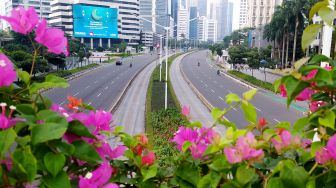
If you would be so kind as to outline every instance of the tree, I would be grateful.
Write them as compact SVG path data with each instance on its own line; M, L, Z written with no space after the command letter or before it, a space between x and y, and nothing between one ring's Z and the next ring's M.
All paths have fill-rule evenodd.
M246 58L246 51L247 51L246 47L245 47L241 45L237 45L239 46L234 46L229 48L228 52L229 54L229 58L230 56L228 63L235 65L240 64L245 64L245 62L244 58Z
M260 66L260 59L259 55L258 50L257 48L253 48L251 49L250 49L245 53L247 58L247 65L251 68L252 72L252 77L253 75L253 71L254 69L258 69Z
M224 49L225 49L229 48L231 41L232 37L230 36L226 36L223 40L223 45Z

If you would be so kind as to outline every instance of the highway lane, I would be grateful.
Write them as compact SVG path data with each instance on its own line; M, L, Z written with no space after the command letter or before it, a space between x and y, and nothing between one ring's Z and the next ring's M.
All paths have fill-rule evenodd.
M67 103L67 96L72 96L83 99L83 101L89 104L98 109L109 110L126 85L130 80L137 72L148 64L154 61L157 57L157 55L146 54L146 55L135 56L123 59L123 65L118 66L114 63L104 65L101 67L91 72L73 80L69 81L70 86L64 89L60 88L50 90L44 93L47 96L54 102L61 105ZM132 62L132 67L129 66L130 62Z
M241 96L244 92L249 90L248 88L233 80L224 75L217 76L215 69L210 66L206 61L206 51L200 51L202 52L197 52L185 57L182 61L181 69L183 71L193 84L213 106L221 108L227 107L225 100L225 96L230 93L235 93ZM252 101L256 108L259 117L265 117L270 123L277 123L281 121L287 121L294 123L297 119L303 115L301 111L293 108L287 109L286 105L280 101L284 100L270 92L259 91ZM243 128L247 123L243 116L242 112L240 108L234 108L226 117L231 121L237 124L238 127ZM202 63L200 67L196 66L198 62Z

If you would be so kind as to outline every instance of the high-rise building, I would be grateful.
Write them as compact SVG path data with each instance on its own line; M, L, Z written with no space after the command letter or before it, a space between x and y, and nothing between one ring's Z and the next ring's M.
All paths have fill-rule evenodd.
M177 25L176 25L178 21L178 0L171 0L171 15L172 13L171 17L172 17L174 22L173 25L173 37L177 37Z
M198 10L200 18L202 16L207 16L207 0L198 0Z
M248 1L250 0L240 0L240 4L239 21L239 29L241 29L247 27L248 27L248 7L249 3Z
M213 19L207 19L206 22L206 28L205 33L206 41L215 43L217 40L217 20Z
M2 6L4 6L4 14L8 16L11 14L12 9L13 9L19 6L22 6L26 8L30 7L34 7L37 13L40 17L41 18L49 19L50 9L50 1L52 0L3 0L2 3L3 3ZM6 22L2 22L4 23L3 28L5 29L9 28L9 26Z
M178 13L177 30L177 36L178 40L185 38L189 38L189 34L188 30L189 26L189 14L188 16L189 9L188 5L186 1L187 0L179 0L178 7Z
M224 39L224 37L225 37L231 34L232 30L233 8L233 3L228 0L219 0L218 4L217 5L217 11L216 9L217 15L217 19L216 19L218 24L217 31L217 41L220 41Z
M190 7L190 14L189 18L191 21L190 20L189 33L189 38L195 40L198 38L197 28L198 22L198 18L197 20L198 14L197 7Z
M239 28L250 27L258 28L270 22L276 7L277 6L281 4L283 0L240 0L240 7Z
M164 36L165 32L165 29L161 27L162 26L164 26L165 27L170 27L171 19L171 15L172 15L171 11L172 9L171 5L172 1L170 0L156 0L156 10L155 8L156 22L157 24L161 25L161 26L158 26L156 26L156 33L163 34Z
M140 11L139 9L140 15L140 29L145 32L151 32L155 31L155 17L154 13L155 9L154 7L155 3L155 0L140 0ZM146 21L147 20L149 21Z
M49 16L50 20L49 24L55 27L59 27L63 29L67 35L73 36L74 28L73 9L73 5L80 4L92 6L96 6L108 8L117 8L118 12L117 21L118 19L117 27L118 39L106 38L80 38L82 42L89 45L90 49L91 48L99 46L110 47L112 43L117 43L123 41L127 42L129 46L130 45L138 45L140 38L140 25L138 16L139 16L139 0L120 0L115 2L111 2L103 0L52 0L50 4L51 9L51 13Z
M206 26L207 18L204 16L200 16L202 17L199 17L198 21L197 32L198 36L198 40L202 41L206 41L206 32L207 28Z

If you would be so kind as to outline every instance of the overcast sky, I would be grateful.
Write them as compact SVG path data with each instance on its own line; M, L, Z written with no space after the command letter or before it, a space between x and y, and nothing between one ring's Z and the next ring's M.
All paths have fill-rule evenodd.
M239 11L240 1L238 0L232 0L230 1L234 3L233 16L233 30L235 30L239 29Z

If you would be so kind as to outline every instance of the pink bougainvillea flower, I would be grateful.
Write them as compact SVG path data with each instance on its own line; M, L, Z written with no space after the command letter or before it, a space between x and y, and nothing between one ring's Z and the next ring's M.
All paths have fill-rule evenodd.
M312 101L309 106L311 112L315 112L316 111L321 107L326 105L329 103L322 101Z
M336 160L336 135L333 135L328 141L326 148L328 151L331 157L335 160Z
M301 79L305 81L307 81L313 79L316 75L318 71L317 69L313 69L315 70L311 70L306 76L302 76Z
M244 136L239 137L236 143L236 146L232 147L224 148L224 152L227 158L228 162L232 164L242 162L243 160L250 161L256 161L261 159L264 155L264 154L263 150L259 149L260 150L255 149L257 142L257 141L254 136L250 131L246 136L242 137Z
M274 146L276 150L279 154L283 152L283 151L287 149L291 146L300 146L301 144L300 138L298 136L294 136L294 138L289 131L285 130L281 130L277 139L273 138L272 137L271 141Z
M0 164L4 164L6 166L7 170L11 171L12 169L13 163L11 159L10 158L6 158L2 160L1 159Z
M80 176L79 185L80 188L97 188L102 186L107 183L110 178L113 171L113 169L108 162L104 162L103 164L96 169L91 173L89 173L84 177Z
M304 101L309 100L314 93L314 92L313 90L309 88L305 88L295 99L299 101Z
M111 146L107 143L105 142L101 144L98 144L102 146L97 147L97 153L101 156L103 160L107 157L109 157L111 159L115 159L123 155L127 148L126 146L118 146L114 149L111 149Z
M313 90L309 88L305 88L295 99L299 101L304 101L309 100L314 92ZM284 85L280 85L279 89L280 91L280 96L285 97L287 97L287 93L286 88Z
M268 123L265 118L261 117L263 118L259 118L257 126L258 129L262 129L265 128L265 127Z
M111 159L115 159L123 155L128 148L125 146L121 145L119 146L118 146L114 149L113 149L109 155L109 156Z
M189 117L190 115L190 108L187 106L183 106L181 111L184 116Z
M208 144L200 143L196 144L193 144L190 148L191 154L194 159L203 159L204 157L204 153L206 150L208 146Z
M113 183L110 183L102 187L105 188L119 188L119 186L118 185Z
M39 43L47 47L49 52L56 54L64 54L67 56L69 55L68 48L68 43L67 39L64 35L64 33L62 30L54 28L49 28L47 27L47 23L45 19L43 19L39 24L36 30L36 35L35 40Z
M10 86L16 79L16 73L14 67L12 63L4 54L0 53L0 87L6 86Z
M146 135L142 133L141 134L137 136L137 138L140 143L140 144L145 145L149 144L148 143L148 139Z
M144 166L152 166L150 165L154 164L155 160L156 157L154 152L151 151L149 152L141 158L141 164Z
M14 106L10 106L10 111L8 115L6 114L6 110L7 104L5 103L0 103L0 105L2 113L0 115L0 130L3 129L7 129L14 126L18 121L22 121L20 119L12 118L12 115L16 108Z
M93 126L94 128L94 129L93 133L96 134L102 131L111 131L110 124L110 123L112 120L112 114L105 111L102 111L98 110L95 112L91 111L87 117L87 118L83 123L88 126Z
M21 6L16 7L18 8L13 9L10 16L9 17L5 16L0 16L0 19L6 20L11 26L12 30L19 33L24 34L26 34L32 31L35 27L39 20L38 16L34 8L31 7L26 10Z
M194 141L195 143L198 137L198 133L191 128L188 128L181 126L175 134L175 135L172 141L176 143L179 150L182 150L182 145L183 147L184 142L189 141L193 143Z
M336 161L336 134L329 138L327 145L323 148L316 152L316 161L320 164L325 164L329 162L330 161Z

